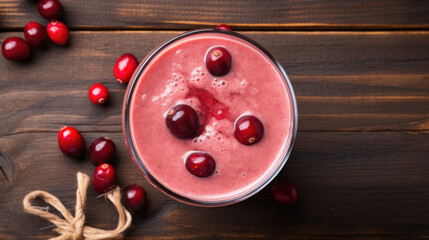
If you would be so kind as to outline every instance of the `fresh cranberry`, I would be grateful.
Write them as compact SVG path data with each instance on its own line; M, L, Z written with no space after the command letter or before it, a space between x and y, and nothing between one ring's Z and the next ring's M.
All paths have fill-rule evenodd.
M231 28L226 24L221 24L216 27L218 29L230 30L231 32Z
M60 2L56 0L39 0L38 3L38 10L41 15L46 19L51 20L56 20L60 18L62 16L63 12L62 6Z
M216 109L215 109L213 113L214 117L218 120L222 120L223 119L227 116L228 112L228 109L221 107Z
M17 61L21 61L26 59L30 56L31 52L30 51L30 47L24 39L17 37L10 37L6 39L5 39L2 45L2 53L5 58L11 60Z
M58 140L59 146L62 152L68 156L77 157L81 156L85 150L85 142L82 136L79 131L74 128L70 126L65 126L60 129L58 136Z
M180 104L171 108L168 112L166 118L166 125L173 135L179 138L190 138L196 135L198 131L199 127L199 118L197 112L193 108L188 105L184 104Z
M114 73L115 77L119 83L122 83L127 84L130 80L130 79L138 65L139 64L137 59L134 55L127 53L119 57L114 66Z
M226 74L230 71L231 65L231 56L227 50L223 47L213 47L207 52L205 61L206 65L207 68L210 73L215 76L222 76Z
M46 41L46 32L42 25L37 22L29 22L25 25L24 30L24 34L28 44L35 47L41 47L45 45Z
M141 210L144 205L146 196L145 191L140 185L136 184L132 184L125 187L123 193L123 201L128 210L133 211Z
M246 145L249 145L254 144L261 140L261 137L262 139L264 133L264 129L263 125L259 119L253 116L249 115L245 115L236 120L235 127L235 136L237 140Z
M104 163L111 163L115 155L115 152L116 148L114 142L110 139L106 137L102 137L93 141L91 145L90 146L89 151L90 159L93 164L97 166Z
M277 182L272 185L272 193L275 200L281 204L290 205L294 204L297 201L298 197L298 193L297 189L292 183L286 182Z
M50 39L55 43L59 45L65 45L68 43L69 37L69 31L66 25L63 23L59 21L54 20L54 21L49 22L47 26L47 34Z
M192 174L198 177L207 177L213 174L215 170L216 166L216 164L214 160L211 156L206 153L202 152L193 152L187 156L185 165L188 171Z
M92 186L95 191L99 193L103 193L108 191L109 189L115 185L116 185L116 175L115 170L112 165L108 164L109 163L106 163L99 165L95 170L93 174L92 181Z
M99 83L94 83L90 88L88 92L89 99L95 104L100 105L104 103L108 100L109 96L108 90L103 84Z

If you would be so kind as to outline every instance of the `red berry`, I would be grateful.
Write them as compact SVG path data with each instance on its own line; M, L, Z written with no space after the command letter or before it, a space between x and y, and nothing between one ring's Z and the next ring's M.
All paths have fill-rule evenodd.
M223 107L219 107L219 108L214 109L213 114L214 112L213 116L214 114L215 119L220 120L224 119L228 114L228 109Z
M169 110L165 120L167 127L173 135L179 138L191 138L197 134L199 127L199 118L197 112L193 108L188 105L184 104L180 104L173 107Z
M10 37L6 39L5 39L2 45L2 53L5 58L11 60L17 61L21 61L27 59L30 55L30 47L24 39L17 37Z
M221 24L216 27L218 29L230 30L231 32L231 28L226 24Z
M54 21L49 22L47 26L47 32L48 36L52 41L53 42L59 45L64 45L68 43L69 37L69 31L66 25L63 23L59 21L54 20Z
M38 10L41 15L46 19L51 20L55 20L59 19L62 15L63 11L62 6L60 2L56 0L39 0L38 3Z
M113 141L106 137L102 137L93 141L91 145L90 146L89 151L90 159L93 164L97 166L104 163L111 163L115 155L115 151L116 149L115 145Z
M235 127L234 125L235 136L237 140L246 145L249 145L254 144L261 140L263 136L264 132L264 128L262 122L257 118L253 116L249 115L245 115L236 120Z
M139 64L137 58L131 54L127 53L119 57L114 66L114 73L116 80L120 83L122 83L127 84L130 80L130 79L138 65Z
M109 96L108 90L103 84L99 83L94 83L90 88L88 92L89 99L95 104L100 105L104 103L108 100Z
M294 204L297 201L298 197L298 193L297 189L292 183L286 182L277 182L279 183L274 183L271 188L272 188L272 193L275 200L281 204L290 205Z
M29 22L25 25L24 29L24 33L25 37L29 45L36 47L41 47L45 45L46 41L46 34L45 30L42 25L37 22Z
M217 76L222 76L226 74L230 71L231 65L231 56L227 50L223 47L214 47L209 49L206 55L205 63L208 70L212 75Z
M99 193L103 193L108 191L109 189L115 185L116 185L116 175L115 170L112 165L108 164L109 163L106 163L99 165L95 170L93 174L92 181L92 186L95 191Z
M77 157L81 156L85 150L85 142L82 136L79 131L72 127L68 126L65 126L60 129L58 136L58 140L59 146L62 152L68 156Z
M144 205L146 196L145 191L140 185L136 184L132 184L125 187L123 193L123 201L128 210L133 211L141 210Z
M215 170L216 166L216 164L214 160L211 156L206 153L202 152L194 152L190 154L189 154L186 159L185 165L188 171L192 174L198 177L207 177L211 175L212 175Z

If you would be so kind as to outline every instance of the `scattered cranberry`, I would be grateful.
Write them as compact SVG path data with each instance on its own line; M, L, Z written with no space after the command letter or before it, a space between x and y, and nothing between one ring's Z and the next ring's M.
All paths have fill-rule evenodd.
M281 204L290 205L294 204L297 201L298 197L298 193L297 189L292 183L286 182L277 182L272 185L272 193L275 200Z
M231 30L229 31L233 30L226 24L221 24L216 27L218 29Z
M263 125L259 119L253 116L249 115L245 115L236 120L235 127L234 132L235 130L235 137L242 143L246 145L249 145L254 144L261 140L261 137L262 139L264 133L264 129Z
M111 163L115 155L115 151L116 149L115 145L113 141L106 137L102 137L93 141L89 149L89 153L91 162L96 166L97 166L104 163Z
M119 58L116 62L114 68L114 74L118 82L121 83L127 84L130 80L130 79L138 65L139 64L137 59L134 55L127 53L128 54L124 54L121 56Z
M100 105L104 103L108 100L109 96L108 90L103 84L99 83L94 83L90 88L88 92L89 99L95 104Z
M192 174L198 177L207 177L211 175L212 175L215 170L216 165L214 160L211 156L206 153L202 152L194 152L189 155L186 159L186 161L185 165L188 171Z
M140 185L136 184L132 184L125 187L123 193L123 199L124 203L128 210L133 211L141 210L144 205L146 196L145 191Z
M68 43L69 37L69 31L66 25L63 23L59 21L54 20L54 21L49 22L47 26L47 33L49 38L55 43L59 45L65 45Z
M58 20L62 15L63 11L62 6L60 2L56 0L39 0L38 3L38 8L39 12L45 19L52 20Z
M112 165L108 164L109 163L106 163L99 165L95 170L93 174L92 181L92 186L95 191L99 193L103 193L108 191L109 189L115 185L116 185L116 175L115 170Z
M77 157L81 156L85 150L85 142L82 136L79 131L72 127L68 126L65 126L60 129L58 136L58 140L59 146L62 152L68 156Z
M41 47L45 45L46 41L46 32L42 25L37 22L29 22L25 25L24 30L24 34L28 44L35 47Z
M198 131L199 127L199 118L197 112L193 108L188 105L184 104L180 104L171 108L168 112L166 119L166 125L173 135L179 138L190 138L196 135Z
M17 37L10 37L6 39L5 39L2 45L2 53L5 58L11 60L17 61L21 61L27 59L30 55L30 47L24 39Z
M207 68L210 73L215 76L222 76L226 74L230 71L231 65L231 56L227 50L225 48L221 47L214 47L208 50L205 61L206 65Z

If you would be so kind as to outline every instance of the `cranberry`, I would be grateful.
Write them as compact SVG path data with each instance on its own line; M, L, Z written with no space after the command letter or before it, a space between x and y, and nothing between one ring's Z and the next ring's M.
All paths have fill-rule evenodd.
M17 61L21 61L27 59L30 55L30 47L24 39L17 37L10 37L6 39L5 39L2 45L2 53L5 58L11 60Z
M207 68L210 73L215 76L222 76L226 74L230 71L231 65L231 56L227 50L223 47L213 47L207 52L205 61L206 65Z
M47 26L47 33L49 38L55 43L59 45L65 45L68 43L69 37L69 31L66 25L63 23L59 21L54 20L54 21L49 22Z
M101 164L106 163L112 162L113 159L115 155L115 151L116 149L115 145L113 141L106 137L102 137L93 141L91 145L90 146L89 151L90 159L93 164L97 166Z
M141 210L144 205L146 196L145 191L140 185L136 184L132 184L125 187L123 193L123 201L128 210L133 211Z
M275 200L281 204L290 205L294 204L297 201L298 197L298 193L297 189L292 183L286 182L277 182L272 185L272 193Z
M130 80L130 79L138 65L139 64L137 59L134 55L127 53L119 57L114 66L114 73L115 77L119 83L122 83L127 84Z
M79 131L74 128L70 126L65 126L60 129L58 136L58 140L59 146L62 152L68 156L77 157L81 156L85 150L85 142L82 136Z
M226 24L221 24L216 27L218 29L230 30L231 32L231 28Z
M108 90L103 84L99 83L94 83L90 88L88 92L89 99L95 104L100 105L104 103L108 100L109 96Z
M211 175L212 175L215 170L216 166L216 164L214 160L211 156L206 153L202 152L194 152L190 154L189 154L186 159L185 165L188 171L192 174L198 177L207 177Z
M199 118L197 112L193 108L188 105L184 104L180 104L173 107L169 110L165 120L167 128L170 130L173 135L179 138L190 138L196 135L198 131L199 127Z
M29 22L25 25L24 29L24 33L25 37L29 45L36 47L41 47L45 45L46 41L46 34L45 30L42 25L37 22Z
M214 116L217 120L221 120L225 118L226 117L228 113L228 109L221 107L220 107L214 110Z
M116 185L116 175L115 170L112 165L108 164L109 163L106 163L99 165L95 170L93 174L92 181L92 186L95 191L99 193L103 193L108 191L109 189L115 185Z
M245 115L236 120L234 131L235 131L235 136L237 140L246 145L249 145L254 144L261 140L261 137L262 139L264 133L264 129L263 125L259 119L253 116L249 115Z
M60 2L56 0L39 0L38 3L38 10L41 15L46 19L51 20L55 20L59 19L62 15L63 11L62 6Z

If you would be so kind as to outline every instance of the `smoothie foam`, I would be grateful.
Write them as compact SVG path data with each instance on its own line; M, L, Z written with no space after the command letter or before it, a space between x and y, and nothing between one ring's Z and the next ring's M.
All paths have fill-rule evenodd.
M130 99L129 112L130 137L138 157L152 177L174 193L197 201L208 202L216 202L236 198L254 190L271 176L283 162L292 141L295 120L293 101L284 77L275 64L259 49L238 37L223 33L210 32L191 35L175 41L167 46L150 61L140 75ZM165 124L165 116L170 108L181 103L189 104L198 112L201 125L199 135L192 139L178 139L171 134ZM265 131L262 141L247 147L234 138L234 122L240 115L254 115L262 121ZM202 151L211 155L216 160L216 171L211 177L199 178L189 173L185 167L185 156L192 151ZM224 76L216 77L207 72L204 60L207 51L214 46L221 46L227 49L233 59L230 72Z

